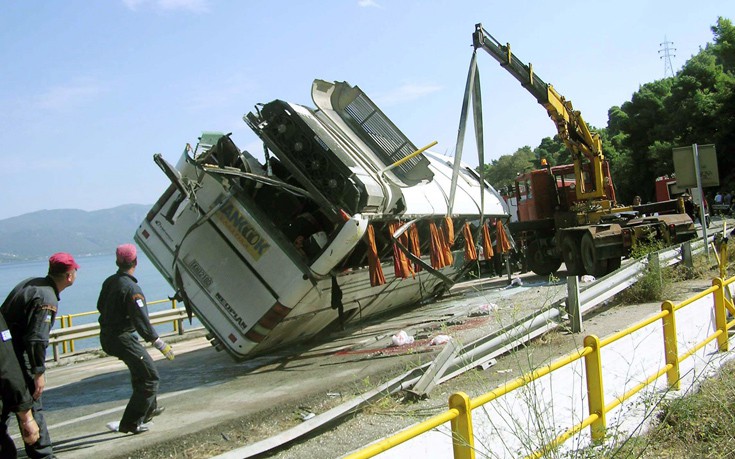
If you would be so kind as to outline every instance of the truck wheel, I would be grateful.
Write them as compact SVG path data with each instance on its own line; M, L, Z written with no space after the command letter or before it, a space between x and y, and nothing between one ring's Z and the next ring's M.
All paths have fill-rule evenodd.
M587 273L593 276L598 277L604 276L607 272L608 265L607 260L599 259L594 243L594 239L590 233L585 233L581 241L581 256L584 267Z
M621 267L621 263L622 259L618 256L619 257L614 257L607 260L607 273L611 273L611 272L615 271Z
M536 241L530 243L527 249L527 261L531 270L537 275L546 276L555 272L558 270L562 262L560 258L546 255L540 247L540 244Z
M575 238L571 237L568 237L563 240L561 248L562 254L562 258L566 266L568 275L579 275L584 274L584 267L581 258L580 250L576 243Z

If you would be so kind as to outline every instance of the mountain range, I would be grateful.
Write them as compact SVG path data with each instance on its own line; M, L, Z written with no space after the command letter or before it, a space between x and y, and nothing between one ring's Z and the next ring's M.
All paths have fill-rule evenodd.
M53 253L63 251L78 256L112 253L120 243L133 243L134 233L152 205L128 204L113 208L94 211L86 211L75 209L42 210L6 219L0 220L0 263L48 258Z

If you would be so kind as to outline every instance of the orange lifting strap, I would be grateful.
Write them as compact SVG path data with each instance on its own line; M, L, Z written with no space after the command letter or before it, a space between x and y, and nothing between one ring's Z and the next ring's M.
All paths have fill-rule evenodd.
M395 277L407 278L414 275L413 269L405 253L400 249L395 242L393 245L394 271ZM400 221L398 221L388 223L388 228L391 234L392 235L400 228ZM408 234L405 232L398 237L398 241L404 246L408 246Z
M432 221L429 225L430 231L430 252L431 266L436 269L440 269L447 265L444 258L443 240L443 236L437 228L436 223Z
M416 224L413 224L408 231L409 235L410 244L409 249L412 254L418 258L422 257L421 256L420 244L418 230ZM421 271L422 267L418 263L414 263L414 273Z
M483 226L483 234L482 239L483 255L485 260L489 260L493 258L494 254L492 246L492 243L489 232L489 227L486 222Z
M465 260L477 260L477 253L473 239L471 230L469 222L466 222L463 228L463 232L465 240Z
M366 232L367 238L369 270L370 276L371 286L375 286L382 285L386 282L378 256L373 225L371 223L368 227Z
M500 253L506 253L510 251L511 246L506 233L504 226L500 220L497 220L496 225L497 231L496 250Z
M444 256L445 266L453 264L453 255L451 249L454 242L454 234L453 221L448 217L444 217L444 223L440 231L442 236L443 256Z
M446 230L446 241L450 249L454 242L455 237L454 233L453 222L451 218L449 217L445 217L444 220L444 227Z

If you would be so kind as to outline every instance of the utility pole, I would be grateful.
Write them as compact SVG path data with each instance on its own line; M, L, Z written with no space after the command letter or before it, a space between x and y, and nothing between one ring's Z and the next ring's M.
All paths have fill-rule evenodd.
M674 43L667 40L666 35L664 41L658 45L663 47L662 49L658 50L659 58L664 60L665 69L664 74L664 78L671 76L672 77L674 76L674 72L672 62L672 58L677 56L672 52L676 51L676 48L671 47Z

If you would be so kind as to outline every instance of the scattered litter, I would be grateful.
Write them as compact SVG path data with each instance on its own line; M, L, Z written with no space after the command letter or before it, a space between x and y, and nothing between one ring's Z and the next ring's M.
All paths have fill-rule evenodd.
M305 421L314 417L316 415L312 412L310 407L303 406L299 406L299 410L295 413L302 419L300 420Z
M505 369L507 370L497 370L497 373L502 374L510 373L514 370L510 369Z
M584 275L580 277L580 282L585 283L593 282L597 279L593 276L589 275Z
M488 315L492 312L496 311L500 308L497 304L493 303L487 303L480 306L470 311L468 315L469 317L484 316Z
M392 342L394 346L400 346L414 343L414 337L409 335L403 330L400 330L397 334L392 336Z
M481 363L480 363L476 368L482 371L486 370L498 363L497 362L497 360L493 358L489 360Z
M510 285L513 286L523 286L523 282L520 277L516 277L512 279Z
M447 335L437 335L436 337L432 338L432 339L429 344L432 346L437 345L445 344L451 340L451 337Z
M329 392L328 391L327 396L331 398L341 397L341 393L337 392Z
M224 433L221 432L221 434L222 438L226 441L230 441L230 437Z

